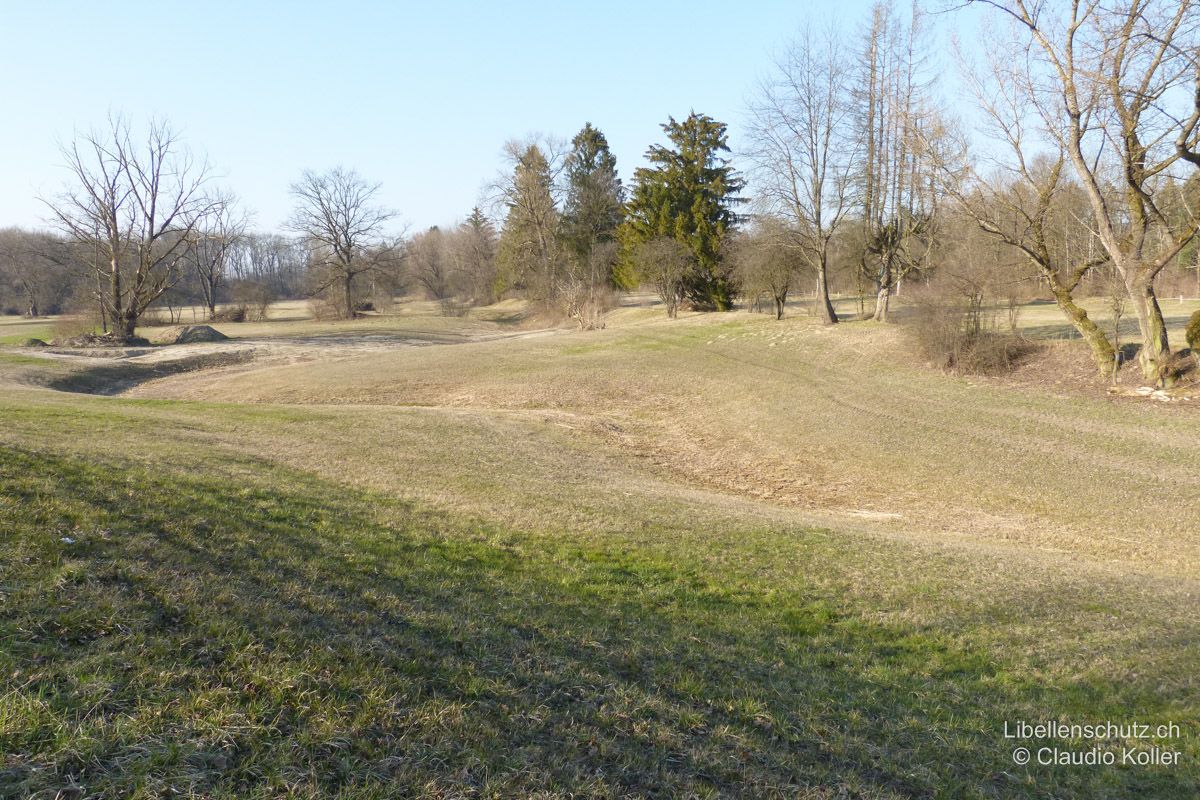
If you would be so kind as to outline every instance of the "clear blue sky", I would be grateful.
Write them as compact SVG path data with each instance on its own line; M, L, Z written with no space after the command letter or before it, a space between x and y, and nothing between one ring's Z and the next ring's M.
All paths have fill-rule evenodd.
M287 217L291 202L286 189L302 170L344 165L383 185L380 198L414 230L463 218L499 167L502 142L535 131L568 138L589 120L606 132L627 182L668 115L685 116L692 108L728 122L736 149L747 97L779 48L807 20L839 19L853 25L864 19L871 0L719 2L502 3L369 2L11 2L0 0L2 121L0 125L0 225L37 226L46 213L34 197L54 194L66 178L56 144L103 122L110 109L142 122L151 114L166 118L224 175L224 181L256 214L256 228L274 229Z

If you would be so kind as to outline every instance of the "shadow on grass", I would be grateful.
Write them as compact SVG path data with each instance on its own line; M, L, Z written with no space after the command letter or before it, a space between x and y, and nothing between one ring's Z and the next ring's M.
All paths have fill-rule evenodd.
M209 796L564 796L1039 797L1186 797L1199 789L1193 772L1183 770L1014 767L1000 726L1050 705L1088 720L1104 703L1149 702L1138 688L1083 682L1071 687L1069 704L1053 701L1062 687L1038 684L987 653L969 650L938 631L883 624L841 606L838 598L710 578L683 558L668 562L614 544L610 550L534 538L283 472L263 475L276 489L0 447L0 530L5 538L0 570L0 676L0 795L22 797L80 784L89 797L159 796L173 792Z
M102 363L71 372L68 376L48 376L41 383L48 388L65 392L111 396L151 380L192 371L230 366L250 362L254 357L254 352L247 350L221 353L207 353L151 364L144 364L121 361L114 363Z
M1056 322L1037 325L1021 326L1021 332L1030 338L1052 340L1081 340L1082 336L1065 318L1060 322ZM1136 317L1127 309L1119 327L1120 338L1123 342L1140 339L1140 331ZM1183 313L1171 313L1169 308L1164 310L1164 322L1168 329L1175 330L1186 325L1190 315ZM1106 313L1102 311L1091 316L1101 330L1111 339L1112 327L1110 319Z

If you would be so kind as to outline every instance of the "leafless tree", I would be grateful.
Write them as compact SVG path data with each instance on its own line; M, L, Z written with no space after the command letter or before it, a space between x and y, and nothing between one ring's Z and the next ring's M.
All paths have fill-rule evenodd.
M1200 120L1200 46L1192 48L1190 54L1185 51L1185 57L1190 58L1193 77L1193 82L1191 112L1179 127L1179 132L1176 139L1176 149L1179 156L1200 170Z
M569 318L574 319L582 330L591 330L604 327L603 315L612 307L613 293L609 280L618 258L619 247L616 241L600 241L594 243L584 258L573 257L566 259L563 278L561 279L559 293L563 309Z
M899 17L887 1L874 4L857 70L853 100L862 153L855 176L856 200L861 206L861 269L875 284L877 297L873 318L887 322L891 296L908 274L920 267L928 255L937 199L930 183L932 155L937 151L941 120L932 108L926 85L920 74L925 61L923 47L923 18L915 4L907 21Z
M566 254L560 240L560 209L563 192L561 177L566 161L567 146L559 140L542 136L532 136L522 140L511 140L504 145L503 155L507 169L498 176L490 189L495 207L505 216L495 256L506 287L519 289L530 299L545 306L557 306L560 300Z
M230 261L230 272L233 278L240 281L252 281L266 284L276 296L293 298L302 294L304 274L307 263L307 249L297 238L276 234L246 233L236 242Z
M1056 137L1044 134L1024 62L1011 56L1021 47L1002 31L985 36L986 69L963 62L964 74L981 110L982 134L994 145L992 157L941 159L942 190L956 201L956 208L969 216L983 231L1021 252L1045 283L1061 312L1088 344L1099 373L1109 376L1116 366L1114 344L1078 302L1074 295L1089 272L1110 259L1089 228L1090 207L1080 185L1072 180L1065 150Z
M13 302L2 297L5 293L17 297L25 315L31 317L58 312L79 286L77 263L71 244L50 233L12 228L0 229L0 308Z
M497 270L496 259L498 235L493 224L479 207L474 207L467 219L460 224L454 232L451 250L457 269L464 282L463 289L472 305L486 305L495 301L497 292Z
M113 116L105 129L81 135L61 149L74 183L48 204L58 228L96 256L89 266L105 284L98 291L105 314L112 322L115 339L132 339L138 320L148 307L178 280L198 231L214 212L214 201L205 193L210 175L207 164L192 157L166 122L152 121L143 135L136 137L124 117Z
M370 184L352 170L336 167L323 173L305 171L300 180L289 189L297 204L288 223L288 229L301 235L308 250L310 265L315 277L314 290L336 290L340 295L338 302L347 318L355 315L354 280L361 275L394 269L401 240L388 238L386 227L397 215L374 202L381 184Z
M851 178L858 153L852 126L852 109L846 89L851 77L843 42L832 27L819 34L807 27L777 62L773 77L763 82L751 109L750 152L764 202L796 232L793 242L817 278L816 316L827 325L838 321L829 297L828 276L831 242L850 211Z
M196 232L190 256L207 310L209 320L215 320L218 295L225 283L234 252L245 235L248 222L246 215L237 208L235 197L230 193L218 192L212 195L212 212Z
M782 319L788 297L802 271L798 250L788 244L792 233L782 221L769 217L757 217L751 230L742 232L731 243L730 251L742 295L754 303L763 295L769 297L777 320Z
M687 277L694 267L693 256L685 246L672 237L659 237L640 243L632 256L639 274L645 275L656 288L665 305L670 318L677 318L678 310L684 299L684 292Z
M1170 223L1162 209L1162 189L1178 164L1195 148L1198 131L1180 125L1189 116L1180 103L1193 101L1186 88L1195 76L1195 51L1200 20L1194 0L1126 0L1116 3L1087 0L1036 2L1029 0L973 0L1001 12L1026 34L1024 81L1046 131L1061 148L1088 198L1095 234L1127 290L1142 340L1139 357L1144 377L1158 380L1171 349L1154 285L1156 278L1198 232L1195 219L1181 227Z
M455 265L450 251L450 244L441 229L435 226L428 230L414 235L406 248L405 262L408 279L419 285L430 298L439 301L446 300L456 293L457 286Z

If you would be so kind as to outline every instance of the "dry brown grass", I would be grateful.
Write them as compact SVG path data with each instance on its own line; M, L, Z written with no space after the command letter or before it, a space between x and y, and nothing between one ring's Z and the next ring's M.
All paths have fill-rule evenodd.
M32 624L43 624L48 596L87 623L108 606L80 602L78 586L107 602L132 602L100 578L166 547L194 547L190 561L165 557L161 575L136 571L193 619L219 625L251 674L229 672L236 688L259 673L261 644L236 621L266 612L283 621L270 672L273 701L307 725L289 738L265 726L239 738L238 763L260 789L289 758L325 766L349 745L362 763L402 741L392 702L411 677L431 711L410 729L438 743L438 761L407 763L400 778L467 794L459 764L483 753L496 793L632 795L659 781L684 792L697 770L665 760L669 750L728 765L714 794L789 792L800 779L818 796L1122 797L1192 785L1187 773L1022 772L1009 766L999 726L1014 713L1086 720L1151 713L1195 720L1197 532L1185 524L1196 505L1200 472L1190 411L1009 382L961 380L926 369L903 355L892 328L865 323L822 329L799 317L778 323L753 315L686 315L674 324L629 307L604 331L506 335L499 321L481 335L437 329L442 346L389 345L355 351L355 333L309 328L248 364L163 377L113 399L12 387L9 377L37 373L36 358L0 364L0 445L25 465L48 459L35 487L16 471L3 472L39 516L84 520L79 538L102 557L83 566L66 551L39 592L21 595ZM211 746L185 727L155 728L169 718L226 736L247 697L219 683L191 704L120 694L155 748ZM181 782L173 762L144 757L142 738L86 763L115 797L144 769L157 788ZM214 605L209 548L265 547L284 562L244 560ZM183 636L136 655L114 649L114 664L136 661L150 686L168 685ZM36 668L91 676L97 646L87 641ZM498 686L528 665L528 697L456 694L458 684ZM335 708L287 682L303 675L333 676L342 688ZM560 769L504 770L513 741ZM51 717L17 710L15 730L40 743ZM318 642L329 625L357 650L327 660ZM434 648L418 675L390 667L408 648ZM595 752L558 746L581 723L598 744ZM438 326L406 307L391 333ZM202 765L189 774L237 796L229 778ZM66 548L30 523L22 547ZM454 555L432 578L429 544L432 537ZM321 795L327 770L310 774L301 796ZM754 742L754 758L721 751L726 741ZM447 621L425 640L410 619ZM76 764L73 747L44 748L61 764ZM820 601L813 617L788 617L796 603ZM340 733L348 716L371 721L351 737ZM123 536L91 534L145 521L144 529ZM304 629L287 622L301 608L317 617ZM571 701L548 708L569 674ZM197 668L187 679L207 687L215 673ZM796 640L786 627L798 618L812 632ZM95 373L73 361L58 368L75 376ZM571 717L582 706L596 709L599 722ZM63 727L85 712L61 705ZM95 720L90 747L109 741ZM127 497L142 503L133 515L120 513ZM46 770L19 774L40 787ZM601 769L612 785L584 783Z
M135 397L235 398L240 402L339 405L424 406L492 413L499 410L546 411L567 415L580 430L594 430L662 472L702 486L851 519L872 518L894 530L1009 543L1192 575L1200 568L1200 543L1191 512L1200 497L1200 453L1192 441L1193 417L1147 403L1115 403L1102 395L1048 393L1036 387L933 375L904 355L892 329L864 323L823 330L798 317L777 324L759 316L693 316L674 323L639 321L601 331L457 345L453 348L405 348L336 361L250 367L175 377L138 387Z

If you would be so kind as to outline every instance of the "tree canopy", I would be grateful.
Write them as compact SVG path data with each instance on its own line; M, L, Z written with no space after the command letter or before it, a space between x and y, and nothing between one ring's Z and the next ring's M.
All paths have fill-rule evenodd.
M652 166L636 169L632 193L626 209L627 217L621 228L621 240L628 258L640 244L653 238L670 237L686 247L693 257L694 267L684 282L684 294L696 307L723 310L731 309L735 290L730 271L722 264L721 247L726 236L739 220L733 208L742 200L737 196L745 184L722 153L729 153L726 125L706 115L693 112L685 119L677 122L672 116L662 127L672 146L653 145L645 155Z

